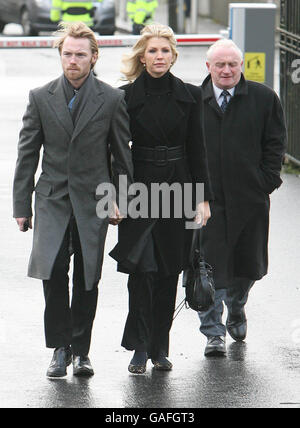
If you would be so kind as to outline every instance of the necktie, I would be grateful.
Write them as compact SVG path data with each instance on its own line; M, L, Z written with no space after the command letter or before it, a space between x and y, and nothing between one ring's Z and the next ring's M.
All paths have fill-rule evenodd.
M79 91L74 89L74 95L70 101L68 105L68 108L70 112L71 112L73 105L74 102L77 96L78 92Z
M223 90L221 94L222 97L223 95L223 101L221 105L221 108L223 112L225 112L228 105L227 97L230 96L231 96L229 92L227 90Z

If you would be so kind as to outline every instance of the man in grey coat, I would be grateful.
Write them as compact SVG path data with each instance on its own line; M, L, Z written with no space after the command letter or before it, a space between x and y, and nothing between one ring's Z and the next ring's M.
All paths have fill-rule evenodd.
M204 255L206 260L213 268L216 290L215 305L206 312L199 312L201 323L200 331L207 337L206 356L226 354L225 336L227 331L235 341L241 341L245 339L247 331L247 320L245 310L249 292L255 281L266 275L268 267L268 239L270 200L269 195L282 184L280 173L286 142L286 131L282 108L277 95L273 90L262 84L245 80L242 71L243 58L242 53L232 40L221 40L210 47L207 53L207 65L209 74L202 85L204 105L204 117L208 162L215 199L211 204L212 216L202 233ZM226 325L222 322L223 300L228 310Z
M68 365L73 362L73 375L93 375L93 369L88 357L93 322L96 310L98 293L98 283L100 279L105 240L109 222L116 225L122 218L116 205L109 218L97 218L96 207L100 196L96 194L97 185L104 183L117 182L120 175L126 175L128 186L132 181L132 164L129 144L130 138L129 123L123 91L115 89L96 78L93 72L93 68L98 58L98 45L94 34L85 24L77 22L64 26L59 33L60 37L56 43L60 54L63 71L62 76L40 88L30 91L27 109L23 118L23 125L20 135L13 193L15 217L21 232L32 227L32 195L35 190L35 214L33 246L29 264L28 276L43 280L45 300L45 326L46 346L56 349L46 375L53 377L66 376ZM68 274L71 254L74 254L73 290L71 307L69 303L69 281ZM34 179L38 164L41 148L43 148L42 172L36 184Z

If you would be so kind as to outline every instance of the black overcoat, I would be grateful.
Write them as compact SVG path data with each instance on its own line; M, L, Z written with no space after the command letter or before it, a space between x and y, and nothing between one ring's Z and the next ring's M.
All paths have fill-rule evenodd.
M217 288L222 288L229 278L238 276L258 280L267 273L268 261L269 195L281 185L280 171L286 144L286 129L281 104L275 92L266 86L252 81L246 81L242 75L234 94L224 115L216 101L210 75L206 78L202 85L204 104L205 133L209 166L213 191L216 199L212 204L212 217L203 231L206 261L212 264L217 281Z
M204 183L204 200L211 200L212 196L207 163L207 159L203 128L203 108L202 93L200 88L190 84L186 84L174 76L170 74L171 89L167 108L162 119L163 129L156 123L150 105L146 102L145 79L145 71L134 82L123 87L129 113L133 147L141 146L146 147L166 146L171 147L184 146L187 158L170 162L164 166L156 166L152 163L134 162L134 181L146 184L149 188L151 183ZM191 231L185 229L185 218L157 219L149 217L133 219L129 217L122 221L119 227L119 242L110 254L118 263L118 269L124 272L131 273L136 271L142 253L149 234L153 236L156 250L159 254L163 269L165 274L178 274L188 265L188 255L191 242Z

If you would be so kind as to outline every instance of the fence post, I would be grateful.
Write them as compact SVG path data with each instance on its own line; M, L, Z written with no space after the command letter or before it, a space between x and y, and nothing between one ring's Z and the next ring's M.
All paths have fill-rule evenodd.
M299 120L300 102L300 0L281 0L280 28L279 27L280 39L280 95L284 110L287 124L288 134L288 144L286 157L294 163L300 166L300 142L299 138L300 132Z

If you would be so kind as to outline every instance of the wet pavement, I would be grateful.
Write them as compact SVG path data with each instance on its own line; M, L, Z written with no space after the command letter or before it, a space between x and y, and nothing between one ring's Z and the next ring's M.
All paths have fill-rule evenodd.
M116 242L117 229L111 227L108 234L102 280L99 286L99 302L90 355L95 371L94 378L82 379L73 377L71 367L66 378L51 380L45 376L53 352L44 346L43 317L44 303L41 282L25 277L33 233L20 234L12 217L11 190L21 118L27 103L28 90L57 77L60 72L59 58L54 50L2 50L0 57L1 96L0 101L0 219L0 279L1 285L0 308L0 407L45 408L106 408L111 409L156 408L167 409L217 407L223 408L288 407L300 407L300 277L299 273L300 211L300 178L284 174L282 187L272 195L270 235L270 263L269 274L254 286L247 305L248 335L245 343L236 343L227 337L228 353L226 358L205 358L203 354L206 340L200 333L197 314L191 310L183 309L174 322L171 334L170 358L174 365L173 371L165 373L155 372L149 362L147 373L141 376L128 374L127 368L131 355L120 346L124 323L127 315L127 302L126 275L116 272L116 263L106 255ZM180 58L173 72L185 80L199 85L205 76L204 55L206 48L180 48ZM103 80L116 86L120 84L118 70L123 49L107 48L102 50L96 70ZM183 299L183 291L179 283L178 302Z

